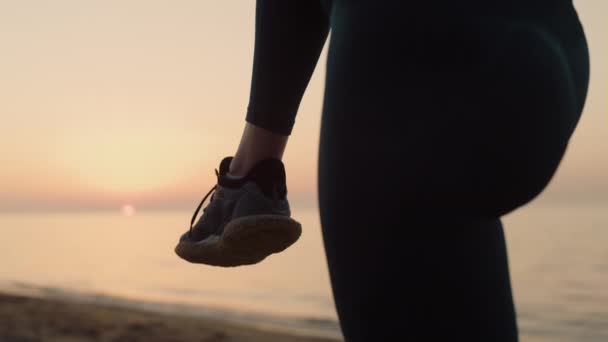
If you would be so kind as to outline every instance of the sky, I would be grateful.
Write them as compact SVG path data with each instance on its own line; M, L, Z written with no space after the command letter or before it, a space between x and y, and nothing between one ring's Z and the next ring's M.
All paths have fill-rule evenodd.
M193 208L216 182L214 170L223 157L235 154L244 125L250 86L254 41L255 1L53 0L0 1L0 211L116 209L128 204L141 209ZM601 0L577 0L575 4L586 32L591 52L591 82L585 110L558 171L542 196L553 199L608 199L608 118L606 101L608 76L608 2ZM317 205L317 159L326 53L325 49L302 102L284 159L287 171L290 202L300 205Z

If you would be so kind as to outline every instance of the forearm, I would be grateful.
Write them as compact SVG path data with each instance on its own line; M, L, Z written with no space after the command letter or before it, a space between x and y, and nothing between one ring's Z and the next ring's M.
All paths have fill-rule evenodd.
M256 19L254 57L250 96L246 120L250 123L284 135L290 135L301 100L318 60L329 31L329 23L319 0L256 0Z

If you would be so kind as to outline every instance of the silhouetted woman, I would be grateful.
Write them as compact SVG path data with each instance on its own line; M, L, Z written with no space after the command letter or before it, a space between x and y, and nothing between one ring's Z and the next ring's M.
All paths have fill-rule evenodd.
M501 216L531 201L543 190L554 175L580 117L586 97L589 73L588 52L584 33L571 0L438 0L434 1L344 0L258 0L252 85L245 131L236 155L222 160L213 200L200 220L180 241L177 254L191 261L226 266L254 263L291 245L300 235L300 225L290 217L286 196L285 173L281 160L301 99L331 28L319 152L318 187L322 229L337 311L346 341L517 341L518 337Z

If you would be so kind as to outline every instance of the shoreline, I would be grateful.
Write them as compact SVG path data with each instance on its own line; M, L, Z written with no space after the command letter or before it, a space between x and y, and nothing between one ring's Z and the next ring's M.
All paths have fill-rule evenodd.
M12 294L3 290L0 296L0 341L86 341L94 342L117 341L183 342L196 341L250 341L254 342L269 341L300 342L336 342L341 340L328 337L317 337L237 323L220 318L200 317L184 314L165 312L154 312L146 309L108 303L84 302L62 298L52 298L21 293Z
M32 298L41 300L75 304L88 304L94 306L114 308L118 310L133 310L146 313L167 315L214 321L274 333L325 339L329 341L340 341L342 337L338 321L328 317L282 315L277 313L267 313L243 310L234 308L209 306L205 305L132 298L105 293L51 286L42 286L18 281L0 280L0 295Z

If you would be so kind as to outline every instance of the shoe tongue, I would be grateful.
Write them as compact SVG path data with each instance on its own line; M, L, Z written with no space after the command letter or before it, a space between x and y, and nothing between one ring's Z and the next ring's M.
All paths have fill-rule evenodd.
M224 175L228 173L231 162L233 160L233 156L229 156L227 157L226 157L221 161L219 169L219 173L220 175Z

